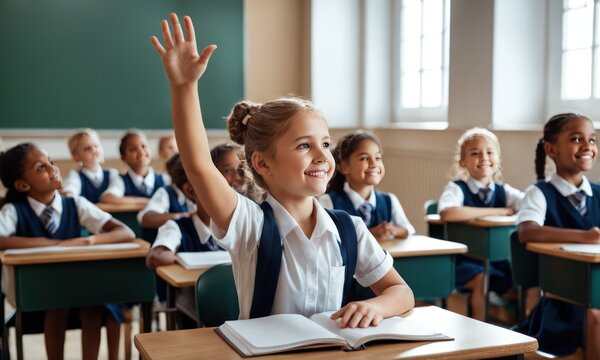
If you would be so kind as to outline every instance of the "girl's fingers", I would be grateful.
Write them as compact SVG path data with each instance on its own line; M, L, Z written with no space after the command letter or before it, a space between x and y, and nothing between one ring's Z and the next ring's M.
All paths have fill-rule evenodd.
M170 31L168 23L166 20L162 20L161 23L161 27L163 32L163 36L165 44L166 50L171 49L174 45L172 37Z
M215 45L210 45L203 49L203 50L199 58L199 62L202 64L207 64L212 54L215 50L218 47Z
M171 13L170 16L171 21L173 29L173 35L175 44L178 44L184 42L183 33L182 29L177 16L175 13Z
M166 50L165 49L161 44L157 37L156 36L152 36L151 39L151 41L153 45L159 56L163 56L166 54Z
M195 32L191 18L188 16L184 16L183 20L186 28L186 40L195 44Z

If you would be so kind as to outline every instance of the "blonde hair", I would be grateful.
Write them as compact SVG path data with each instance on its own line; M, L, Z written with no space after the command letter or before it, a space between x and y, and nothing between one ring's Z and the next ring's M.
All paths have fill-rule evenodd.
M90 138L98 144L99 162L102 163L104 162L104 152L102 144L101 145L99 134L94 130L90 128L85 128L78 131L71 136L68 140L68 146L71 154L74 155L78 148L81 140L86 136Z
M501 165L501 153L499 141L496 135L487 129L478 127L474 127L464 132L458 140L457 145L455 159L450 171L450 177L452 180L456 179L467 180L470 175L466 169L460 166L459 162L464 159L467 145L477 138L486 138L494 145L497 155L496 161L497 167L493 177L494 180L502 180Z
M255 180L261 187L266 188L266 184L263 179L255 170L252 166L252 154L257 151L263 153L267 156L274 156L274 145L276 141L290 126L290 119L301 111L309 111L314 112L322 117L319 111L315 109L310 101L300 97L288 96L262 104L258 104L247 101L242 101L235 105L227 120L228 128L231 139L237 143L244 146L246 161L249 166Z

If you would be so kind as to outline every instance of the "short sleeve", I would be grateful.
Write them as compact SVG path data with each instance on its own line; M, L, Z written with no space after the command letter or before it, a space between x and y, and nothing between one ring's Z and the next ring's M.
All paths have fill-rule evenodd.
M463 207L464 199L464 195L460 187L453 182L449 182L444 189L440 197L438 204L438 213L447 208L458 207Z
M66 193L70 193L73 195L80 195L81 193L81 179L78 171L72 170L71 170L65 179L62 191Z
M163 246L167 248L172 252L176 252L181 244L181 239L182 235L180 229L176 222L172 220L168 220L167 222L158 228L158 233L154 242L152 246L153 249L159 246Z
M524 197L521 203L520 209L517 215L517 222L520 223L530 221L534 222L542 227L545 222L545 218L547 207L547 202L543 192L537 187L532 185L526 189Z
M507 184L503 184L506 195L507 207L511 207L517 211L519 211L521 205L521 201L522 201L525 195L525 193Z
M390 254L383 250L377 241L369 231L361 218L355 216L351 216L357 233L357 262L355 274L356 279L362 286L367 287L372 285L384 277L393 266L393 260Z
M123 197L125 193L125 185L122 178L116 170L117 169L111 169L109 172L109 184L107 188L102 195L107 194L111 194L118 197Z
M167 191L163 186L155 192L149 200L145 208L140 211L137 215L137 220L140 225L142 219L145 214L152 211L160 214L164 214L168 212L170 205L170 201L169 196Z
M107 213L100 209L95 205L85 198L80 196L75 196L74 198L77 208L79 220L80 224L89 230L91 233L96 234L101 232L104 225L107 222L112 218L111 214Z
M0 236L13 236L16 232L16 227L18 218L17 217L16 209L12 204L8 203L3 206L0 210Z
M415 229L410 222L407 217L399 201L399 200L395 194L389 193L391 201L392 211L392 223L397 226L407 229L409 235L413 235L415 233Z

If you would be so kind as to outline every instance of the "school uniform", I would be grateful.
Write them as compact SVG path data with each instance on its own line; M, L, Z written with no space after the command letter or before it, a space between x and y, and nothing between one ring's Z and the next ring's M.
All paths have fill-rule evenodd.
M380 192L375 190L371 192L368 199L364 199L357 192L350 188L349 183L344 183L343 191L334 191L322 195L317 198L324 208L345 210L351 215L362 217L360 207L366 202L372 207L369 224L366 224L368 228L375 226L384 221L386 221L396 226L407 229L409 235L415 234L415 229L409 221L397 197L392 193Z
M185 195L174 183L157 189L156 191L149 200L145 208L137 214L137 221L141 226L142 219L145 214L151 211L161 214L172 213L185 213L196 210L196 204L192 201L188 199ZM157 235L157 229L153 228L142 228L143 234L143 238L149 242L153 243Z
M54 198L48 206L52 208L55 213L52 217L56 227L56 232L52 233L47 230L40 218L47 206L28 196L25 201L5 204L0 211L0 236L43 237L61 240L75 238L81 236L81 225L93 233L100 233L105 223L112 219L111 215L101 210L89 201L83 197L77 196L67 198L60 195L56 190ZM119 306L115 304L105 304L107 308L118 322L123 322L123 317Z
M84 197L93 203L98 203L102 194L108 189L111 179L114 179L118 174L117 169L103 169L99 166L95 172L85 168L81 168L80 170L71 170L65 179L63 190L65 192L69 192L75 195L79 195Z
M167 175L159 173L155 173L153 169L149 168L145 178L129 169L128 169L126 173L115 178L104 193L109 193L118 197L129 196L145 197L149 198L160 188L171 183L170 179Z
M316 225L310 238L306 237L294 219L280 203L269 194L265 201L270 205L279 234L282 248L281 266L271 314L294 313L309 316L323 311L338 310L342 302L345 276L345 270L339 244L341 240L335 223L315 198L312 203L316 212ZM230 253L240 308L240 319L246 319L250 317L257 264L257 257L265 216L261 206L238 193L236 206L227 232L211 223L211 230L218 244ZM390 255L383 251L360 218L352 217L357 237L357 258L355 272L355 278L362 286L367 287L380 280L392 267L393 261Z
M518 211L523 193L507 184L503 184L498 182L491 182L487 187L489 190L484 200L479 195L480 189L486 188L482 183L470 176L466 181L459 180L451 182L447 185L442 194L438 203L438 213L447 208L468 206L475 207L511 207ZM489 270L490 278L489 286L490 290L502 295L512 287L512 273L509 261L505 260L491 261ZM484 267L482 262L465 256L457 256L456 261L456 277L455 281L457 289L461 291L465 291L465 285L476 276L484 272Z
M600 226L600 185L590 183L584 175L581 186L577 187L555 173L548 182L540 182L528 188L518 216L518 223L531 221L541 226L548 226L586 230L596 226ZM583 331L585 312L583 307L577 305L543 297L523 325L529 335L537 338L541 350L559 356L571 354L584 342ZM568 197L580 191L584 192L587 213L582 216Z

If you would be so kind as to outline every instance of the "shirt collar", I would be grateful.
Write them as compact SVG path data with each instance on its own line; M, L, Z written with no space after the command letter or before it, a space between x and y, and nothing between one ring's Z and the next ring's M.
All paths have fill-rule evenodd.
M186 197L182 190L178 188L175 184L171 184L172 187L176 194L178 203L181 204L187 204L189 208L189 203L194 203Z
M298 227L297 223L289 213L271 194L267 194L265 201L267 201L271 207L273 211L273 215L279 232L282 239L288 235L294 228Z
M568 196L579 191L579 190L583 190L589 197L593 196L590 183L587 178L583 175L581 184L578 188L572 184L565 179L558 175L559 174L554 173L550 178L550 182L559 192L563 196Z
M132 180L133 183L136 187L141 188L142 181L145 184L148 189L153 189L154 187L155 179L155 175L153 170L154 169L150 167L149 166L147 175L144 177L136 173L130 168L127 171L127 172Z
M479 181L472 177L469 177L466 181L466 183L469 189L472 194L476 194L478 193L479 189L487 187L485 185L484 185ZM492 192L495 190L495 182L493 181L487 186Z
M103 179L103 170L99 165L95 171L90 170L86 168L81 168L81 172L89 178L92 179L100 181L104 180Z
M347 182L345 182L344 185L343 189L350 199L355 209L358 209L360 205L362 205L365 201L369 203L374 207L376 207L376 200L375 191L371 191L370 195L369 196L367 200L363 199L361 195L357 192L351 188Z
M204 224L200 218L198 216L194 215L192 218L193 223L196 230L199 236L201 244L205 245L212 234L208 225Z
M27 200L29 204L33 210L35 214L39 217L47 206L47 205L40 202L36 200L31 197L27 196ZM54 190L54 198L48 206L52 207L58 215L61 215L63 209L61 196L58 191Z

